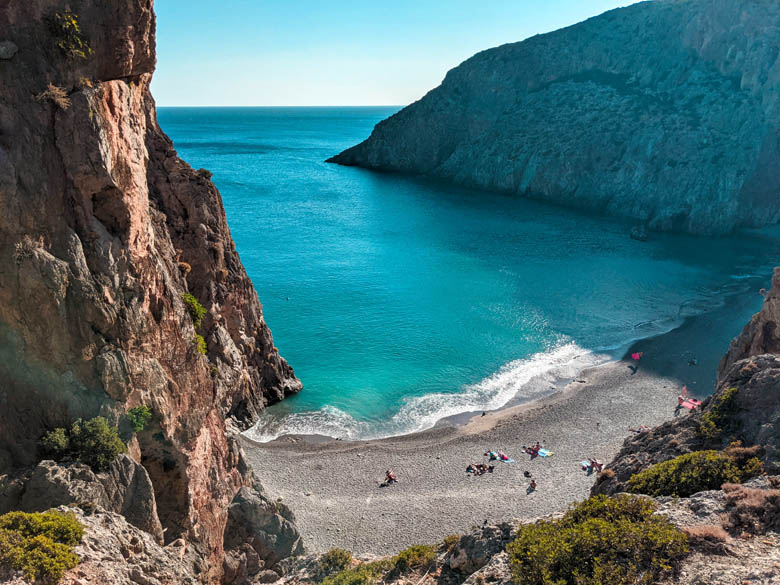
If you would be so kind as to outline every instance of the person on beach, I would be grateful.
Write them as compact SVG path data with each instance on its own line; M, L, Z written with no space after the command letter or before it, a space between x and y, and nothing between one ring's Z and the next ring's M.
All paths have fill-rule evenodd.
M392 469L387 469L384 484L388 486L398 482L397 478Z
M643 355L643 352L636 352L631 354L632 360L633 360L635 361L635 365L631 365L627 366L631 369L633 375L637 373L639 363Z
M527 489L527 494L529 494L535 491L536 491L537 487L536 481L532 479Z

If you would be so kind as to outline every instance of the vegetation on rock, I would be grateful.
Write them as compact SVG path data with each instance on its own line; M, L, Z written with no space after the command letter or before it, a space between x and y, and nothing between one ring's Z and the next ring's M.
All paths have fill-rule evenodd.
M58 428L45 434L39 442L40 455L44 458L49 458L59 461L67 457L88 465L95 471L105 471L116 458L126 450L125 444L121 441L116 428L109 425L105 418L97 417L86 421L79 419L72 424L70 429Z
M202 355L206 355L207 351L207 345L203 336L199 334L195 334L194 339L195 346L198 353Z
M150 421L152 417L152 411L145 405L140 405L129 410L126 415L127 420L129 421L136 433L141 432Z
M687 497L697 492L718 489L725 483L738 483L762 472L761 462L755 457L741 460L725 451L706 450L688 453L655 465L632 476L628 481L630 492L655 496L670 496Z
M330 575L344 570L351 565L353 558L351 553L346 550L333 547L320 558L315 573L315 579L321 580Z
M76 566L79 560L72 548L81 541L84 530L74 515L53 511L40 513L11 512L0 516L0 565L23 572L28 579L38 582L56 582L62 577L65 571Z
M733 417L736 411L736 400L738 392L737 388L733 387L724 391L718 396L713 398L713 405L702 415L698 430L699 435L705 439L713 442L722 439L728 434L737 430Z
M373 585L388 576L395 576L427 569L433 565L436 557L436 552L434 546L424 545L416 545L406 549L393 557L372 562L345 569L325 577L322 581L322 585ZM348 554L346 550L340 552ZM326 556L334 550L341 549L333 549Z
M51 18L50 25L56 47L60 49L68 58L74 58L85 59L94 53L88 41L82 32L78 20L78 16L69 9L67 9L62 12L58 12Z
M570 583L581 585L648 585L672 570L688 551L687 537L664 518L654 514L656 504L648 499L625 495L613 497L596 496L572 506L562 518L525 525L518 529L517 538L506 547L510 557L513 580L519 585L564 585Z
M200 326L203 318L206 315L207 311L191 293L184 293L181 297L187 307L193 321L193 325L197 330Z
M43 103L50 100L53 103L59 108L66 111L70 106L71 102L65 89L49 83L46 89L35 95L35 100L39 103Z

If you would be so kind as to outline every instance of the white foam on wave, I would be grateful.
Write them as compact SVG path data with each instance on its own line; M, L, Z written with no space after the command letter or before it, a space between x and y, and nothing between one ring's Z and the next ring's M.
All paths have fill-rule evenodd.
M490 376L475 384L466 385L457 393L434 393L407 399L396 414L384 422L370 423L358 420L338 408L327 406L320 410L287 414L281 417L264 413L256 425L244 433L248 438L260 442L268 442L284 435L319 435L352 440L362 440L391 437L429 429L445 418L470 412L500 409L511 401L529 402L549 395L556 381L574 377L583 369L610 361L613 357L604 353L595 353L570 342L550 350L510 362Z

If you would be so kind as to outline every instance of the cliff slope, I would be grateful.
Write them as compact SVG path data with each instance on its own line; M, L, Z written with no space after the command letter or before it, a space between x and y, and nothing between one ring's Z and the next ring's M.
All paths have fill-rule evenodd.
M35 463L35 443L44 431L80 418L101 415L116 423L129 408L144 403L156 413L152 422L130 445L131 454L146 467L152 482L166 543L184 537L211 563L205 570L219 574L228 506L239 489L251 481L236 441L229 438L228 427L249 425L262 407L300 389L300 383L274 346L255 291L244 270L231 239L219 193L208 178L179 159L168 137L159 128L149 86L155 63L155 23L152 0L31 0L0 5L0 230L0 470ZM182 298L189 292L207 309L199 320Z
M369 139L329 160L340 164L431 176L463 185L520 195L639 220L658 230L679 230L702 234L724 233L740 227L763 225L780 221L780 59L780 4L758 0L654 0L615 10L568 28L481 52L449 72L440 86L415 103L377 125Z

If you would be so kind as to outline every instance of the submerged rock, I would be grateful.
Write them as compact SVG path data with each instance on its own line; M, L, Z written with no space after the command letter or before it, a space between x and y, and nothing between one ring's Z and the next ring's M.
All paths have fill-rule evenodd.
M749 0L655 0L617 9L565 29L480 52L449 72L439 87L375 127L369 139L329 160L340 164L431 176L467 186L515 194L640 220L655 230L678 230L701 234L725 233L738 228L764 225L780 221L780 63L776 56L780 38L780 3Z

